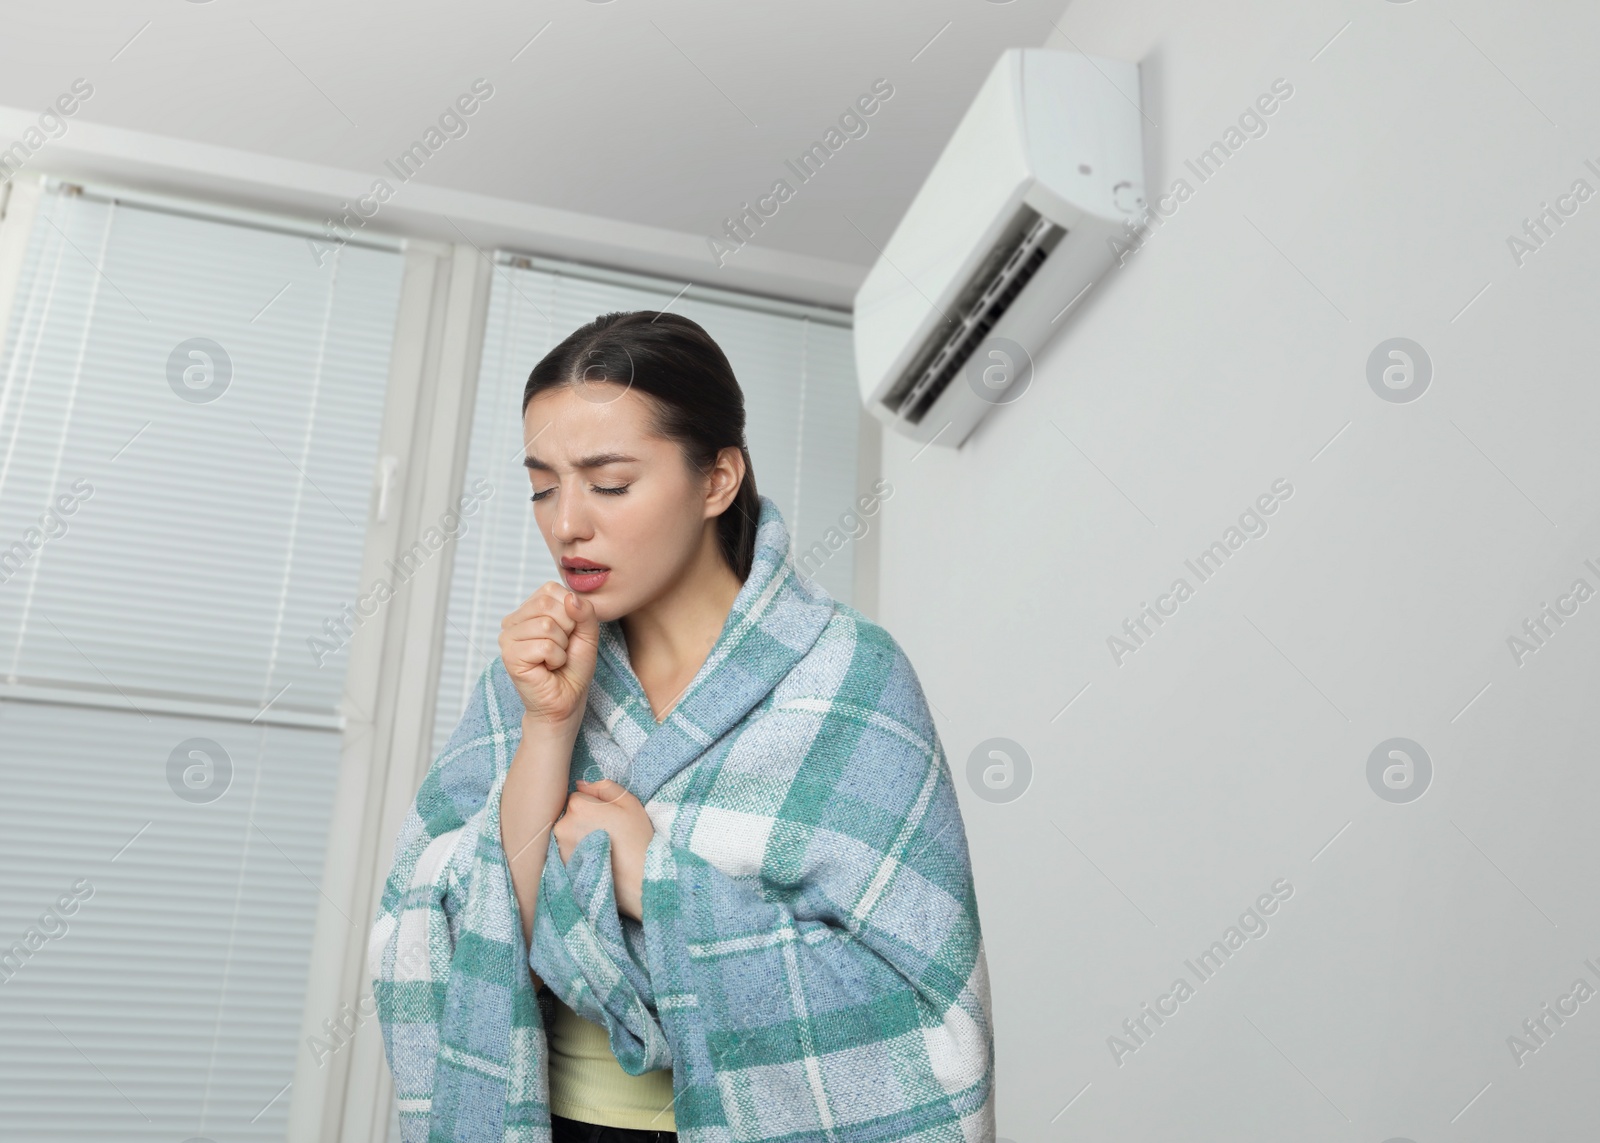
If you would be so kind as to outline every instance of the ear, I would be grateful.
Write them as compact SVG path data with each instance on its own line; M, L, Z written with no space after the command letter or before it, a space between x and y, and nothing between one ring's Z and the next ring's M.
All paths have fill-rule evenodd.
M735 446L728 446L721 449L709 473L706 497L706 518L720 515L732 504L742 483L746 470L743 450Z

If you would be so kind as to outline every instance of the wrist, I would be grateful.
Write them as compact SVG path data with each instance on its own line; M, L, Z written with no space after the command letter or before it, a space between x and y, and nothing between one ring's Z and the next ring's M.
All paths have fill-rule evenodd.
M561 723L554 722L525 710L521 720L521 729L523 740L540 744L563 745L570 748L576 741L582 719L581 715Z
M524 714L522 732L513 754L506 783L517 788L520 797L532 796L546 825L560 815L568 796L569 774L577 736L536 717Z

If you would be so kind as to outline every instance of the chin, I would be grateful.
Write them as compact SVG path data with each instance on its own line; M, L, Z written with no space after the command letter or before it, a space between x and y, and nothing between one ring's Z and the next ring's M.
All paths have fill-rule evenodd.
M614 605L611 601L602 599L591 599L595 612L597 621L601 623L615 620L626 614L629 609Z
M619 619L637 606L623 599L613 592L603 588L598 592L580 597L589 600L595 611L597 621L602 623Z

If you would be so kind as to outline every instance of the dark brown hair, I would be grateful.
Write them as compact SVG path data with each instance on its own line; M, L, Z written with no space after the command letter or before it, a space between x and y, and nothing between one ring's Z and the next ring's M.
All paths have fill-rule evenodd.
M739 447L746 471L734 499L717 521L719 545L726 562L741 581L748 578L753 562L760 508L753 468L746 445L744 396L725 354L701 325L675 313L643 310L606 313L574 331L545 355L531 371L523 392L522 413L536 394L560 385L610 381L643 392L655 409L651 431L680 445L687 463L702 475L708 473L722 447Z

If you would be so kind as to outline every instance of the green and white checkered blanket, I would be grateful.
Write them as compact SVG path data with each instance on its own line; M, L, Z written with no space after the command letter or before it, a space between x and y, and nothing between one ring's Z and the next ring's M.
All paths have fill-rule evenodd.
M430 769L401 830L368 950L377 1004L400 1107L403 1143L546 1143L550 1138L545 1025L550 1013L534 992L529 966L575 1011L604 1027L625 1071L673 1069L672 1117L683 1143L990 1143L994 1138L994 1057L989 984L966 839L951 772L918 681L905 653L883 629L795 573L787 529L774 504L763 495L755 564L708 659L667 719L659 725L630 665L619 625L607 622L570 776L614 779L641 799L656 829L646 853L641 922L617 914L607 832L591 831L564 863L551 836L528 953L500 839L499 794L520 737L521 701L498 658L485 670L449 743Z

